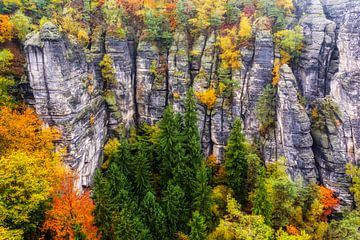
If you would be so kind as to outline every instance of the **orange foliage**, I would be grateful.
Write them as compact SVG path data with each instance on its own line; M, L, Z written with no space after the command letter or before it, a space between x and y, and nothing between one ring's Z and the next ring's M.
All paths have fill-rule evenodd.
M141 14L141 9L142 11L144 4L148 1L142 0L117 0L117 3L124 9L126 14L130 15L135 17L136 15L138 18Z
M335 207L338 206L339 202L339 199L335 197L334 196L334 191L323 186L320 186L320 196L321 194L320 202L323 206L324 211L323 209L322 217L321 217L323 221L327 221L327 216L329 216L333 212Z
M12 37L13 26L10 21L10 17L8 15L4 15L0 14L0 43L2 43L8 40L11 40L13 36Z
M286 228L287 233L291 234L289 235L293 235L297 236L300 235L300 230L295 226L291 224L289 225L287 225Z
M54 129L44 126L41 120L40 121L31 109L27 108L21 111L13 110L7 107L0 107L0 155L5 154L9 154L15 151L29 152L35 157L42 159L45 158L52 157L54 148L54 140L59 139L60 135L59 132Z
M201 92L196 92L195 94L197 98L198 98L200 102L206 106L207 106L207 108L211 110L215 105L217 98L214 88L211 87L205 91Z
M206 160L206 165L212 168L216 167L217 165L218 167L218 161L217 157L213 154L212 154L208 156Z
M95 205L90 197L90 192L88 191L82 194L83 195L78 194L74 188L75 177L73 173L66 173L64 176L61 184L55 192L53 200L53 207L46 212L45 221L43 227L44 231L50 230L55 240L67 239L71 240L75 239L76 234L82 233L86 235L86 239L96 240L101 238L98 234L97 228L94 224L94 218L92 214ZM78 232L75 232L77 228Z
M166 3L165 6L165 15L169 20L171 29L175 30L177 26L176 15L176 3L177 2L173 1L169 3Z

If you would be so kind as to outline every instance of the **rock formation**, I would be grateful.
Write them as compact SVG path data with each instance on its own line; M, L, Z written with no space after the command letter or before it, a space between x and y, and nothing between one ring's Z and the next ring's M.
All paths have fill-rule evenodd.
M305 182L316 181L335 190L343 201L344 206L352 203L352 198L348 191L349 181L345 173L345 167L348 162L357 163L360 159L360 20L360 3L355 0L297 0L297 16L293 21L303 27L305 39L302 53L297 64L281 66L276 101L276 131L265 138L259 134L259 124L255 112L256 103L266 85L271 84L275 53L271 32L256 28L254 45L242 50L242 68L231 76L239 84L230 99L220 96L211 112L199 103L199 129L205 154L215 154L222 162L224 149L234 118L241 117L247 138L259 144L265 161L273 161L282 156L286 157L289 175L293 178L302 178ZM175 33L174 40L168 51L163 51L156 44L144 41L138 43L106 37L103 43L94 44L86 52L70 39L60 34L54 25L46 24L41 31L32 35L26 43L26 50L30 83L34 97L36 112L47 123L60 128L64 137L61 143L67 150L66 162L81 173L80 185L89 186L94 171L101 159L103 145L119 128L128 129L135 124L143 122L154 124L159 120L165 107L171 103L177 111L183 111L183 100L190 85L200 92L210 86L218 68L218 51L216 45L216 33L201 35L190 44L180 30ZM113 58L117 81L111 85L111 98L105 94L98 64L106 53ZM300 98L301 94L306 99L304 104ZM322 124L316 122L319 118L323 120Z

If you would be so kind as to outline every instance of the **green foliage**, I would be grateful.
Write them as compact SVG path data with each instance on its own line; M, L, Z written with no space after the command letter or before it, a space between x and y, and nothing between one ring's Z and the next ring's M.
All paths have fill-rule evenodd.
M247 197L247 193L245 183L246 183L248 167L247 158L246 159L247 152L245 138L242 132L240 119L235 119L233 127L226 147L225 158L225 167L227 179L227 184L233 189L235 193L235 197L240 200L241 204L245 204Z
M248 239L265 240L272 239L273 231L269 226L265 224L263 216L253 215L247 215L240 211L240 207L236 200L230 196L228 196L227 203L227 214L221 219L219 224L213 232L209 235L208 240L235 239Z
M166 217L166 224L167 234L170 238L174 238L176 231L182 231L186 230L186 225L188 217L187 214L188 209L184 206L185 198L185 194L183 190L179 186L172 183L169 183L166 189L163 193L163 197L161 203L163 209Z
M259 97L256 106L255 113L256 111L256 116L261 125L260 133L264 134L275 127L276 115L276 89L271 86L272 85L267 85L263 91L262 95Z
M104 85L105 89L109 88L112 83L113 85L116 81L115 77L115 73L114 64L112 59L110 55L106 54L105 54L102 60L99 65L101 67L101 71L102 77L104 81Z
M22 12L21 11L17 11L11 18L11 22L14 28L16 36L22 41L24 41L26 37L26 36L32 29L31 18L27 16Z
M276 234L276 239L279 240L308 240L312 239L310 235L309 235L304 231L303 231L298 235L292 235L286 232L281 229L279 229Z
M212 202L211 195L211 188L208 183L209 182L207 170L205 166L204 166L197 172L196 176L196 180L195 178L194 183L193 198L192 196L193 202L192 207L199 212L206 221L209 222L211 217L210 210Z
M111 36L112 35L116 36L120 38L124 38L126 36L126 32L123 27L123 23L122 19L124 12L123 14L123 9L119 7L116 0L107 0L101 8L104 18L107 24L108 32Z
M190 235L190 239L193 240L202 240L206 239L207 231L206 232L207 227L205 223L205 218L197 211L196 210L193 214L191 221L189 223L189 227L191 228Z
M154 41L158 42L160 47L164 49L168 49L170 46L172 42L173 37L171 32L170 31L170 25L167 18L165 16L160 14L156 14L153 10L150 9L146 11L144 19L146 39L149 41Z
M144 222L149 228L154 237L154 239L166 239L165 219L165 215L160 205L156 200L155 196L152 192L148 192L145 196L140 207L142 208L143 214L142 214Z
M288 24L289 21L287 21L286 17L290 15L291 15L291 10L293 9L285 9L281 6L277 5L276 2L280 0L275 1L263 0L259 0L257 3L257 7L260 11L259 10L260 14L269 18L275 23L273 23L273 27L275 31L278 30L285 29Z
M294 29L288 30L283 30L276 32L274 36L274 40L276 45L279 49L281 54L283 52L290 56L294 59L298 58L300 56L303 45L304 37L302 28L299 26L295 26Z
M338 105L334 100L334 99L329 96L326 97L321 99L319 99L315 102L314 107L311 112L311 117L312 129L317 130L324 131L327 124L332 124L336 127L339 123L339 120L341 116L341 113Z
M40 224L42 219L41 216L42 207L47 203L50 193L52 185L48 178L47 174L51 173L51 169L44 168L45 164L39 159L19 151L13 153L9 156L2 156L0 159L0 189L4 189L0 193L0 236L15 234L13 236L23 236L24 233L36 231L38 224Z
M9 68L12 64L12 59L13 61L14 55L10 52L11 51L7 49L4 49L0 50L0 75L8 73L9 69Z
M360 226L360 215L358 211L353 211L349 213L345 213L345 215L342 220L336 221L335 220L330 223L326 237L326 239L332 240L341 239L360 239L360 234L359 230Z
M350 164L348 164L346 170L346 174L350 176L352 181L352 186L350 187L350 191L353 193L354 199L358 209L359 209L360 201L360 168Z
M273 209L272 202L270 196L270 192L269 194L266 185L265 167L261 167L258 175L256 181L256 188L252 196L251 197L253 207L252 208L252 212L257 215L263 215L265 219L265 223L269 225L271 224L272 213Z

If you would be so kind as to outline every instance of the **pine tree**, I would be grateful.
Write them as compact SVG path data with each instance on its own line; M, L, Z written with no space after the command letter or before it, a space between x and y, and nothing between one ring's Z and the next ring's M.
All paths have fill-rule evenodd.
M252 210L253 214L260 215L264 216L265 220L265 223L269 225L271 224L272 210L272 205L267 191L265 179L265 169L264 167L260 167L259 174L256 181L256 188L252 197L252 202L253 206Z
M206 239L207 232L206 230L207 228L205 222L205 218L197 211L196 210L193 214L191 221L189 223L189 227L191 228L190 235L190 239L193 240L202 240Z
M247 194L245 183L246 183L248 166L246 157L247 155L245 138L241 130L241 123L239 119L236 119L232 130L226 147L225 158L225 167L227 178L227 183L234 191L236 199L238 199L241 204L245 205Z

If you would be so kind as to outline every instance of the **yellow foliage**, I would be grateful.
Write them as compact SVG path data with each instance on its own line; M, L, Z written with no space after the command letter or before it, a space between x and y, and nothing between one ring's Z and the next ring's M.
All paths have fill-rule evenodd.
M89 42L89 38L88 34L85 30L81 29L80 29L77 34L77 37L78 41L84 45L85 45Z
M118 139L116 138L112 138L114 139L110 139L104 147L104 156L107 157L108 157L115 152L120 145L120 143Z
M292 0L276 0L276 6L285 10L289 13L294 9L293 2Z
M251 37L252 35L252 27L249 18L245 16L242 16L240 22L240 27L239 34L240 38L247 39Z
M225 5L223 0L193 0L192 3L194 7L195 10L196 8L196 16L188 21L188 22L194 26L193 32L195 33L203 31L207 29L213 25L220 25L222 21L223 17L223 16L226 12L226 10Z
M179 100L181 97L180 93L178 91L174 91L173 94L174 99Z
M89 122L92 127L95 123L95 119L94 115L91 115L89 119Z
M217 99L217 98L214 87L213 89L211 86L210 88L202 92L196 92L195 94L197 98L198 98L200 102L206 106L207 106L208 109L213 109Z
M232 69L239 69L241 66L240 58L241 56L239 48L237 42L238 42L237 35L237 31L236 27L234 27L230 29L227 29L225 34L224 35L219 37L218 44L221 50L221 54L219 55L222 61L221 62L222 68L227 69L231 68Z
M290 54L285 51L281 50L280 53L281 57L280 61L281 65L286 64L288 64L290 62L291 58Z
M273 76L272 83L273 86L277 86L278 82L279 84L280 78L280 70L281 64L279 59L275 59L274 66L272 72Z

